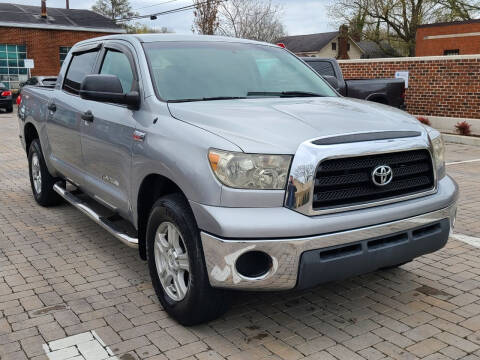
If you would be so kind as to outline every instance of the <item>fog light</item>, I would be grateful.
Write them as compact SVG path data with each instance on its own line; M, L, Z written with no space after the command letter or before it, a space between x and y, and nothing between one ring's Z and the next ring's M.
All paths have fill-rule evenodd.
M265 275L269 272L272 267L272 259L269 255L264 252L260 251L250 251L241 255L237 260L235 265L238 273L244 277L249 278L257 278L261 277Z

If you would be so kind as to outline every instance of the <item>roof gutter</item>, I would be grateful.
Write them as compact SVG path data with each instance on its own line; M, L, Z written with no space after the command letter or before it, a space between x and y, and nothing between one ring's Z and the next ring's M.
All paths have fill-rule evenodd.
M57 30L78 31L93 32L110 33L117 34L122 33L126 33L126 30L121 28L116 29L110 28L96 28L73 26L69 26L49 24L36 24L28 23L10 22L0 21L0 27L6 27L27 28L49 30Z

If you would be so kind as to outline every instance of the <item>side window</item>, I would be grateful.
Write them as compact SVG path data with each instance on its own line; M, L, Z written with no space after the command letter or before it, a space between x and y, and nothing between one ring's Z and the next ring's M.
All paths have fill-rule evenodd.
M71 61L64 80L63 89L68 92L78 95L80 89L81 83L86 75L91 74L97 57L98 51L93 51L84 53L74 55Z
M308 62L309 65L318 73L323 76L331 76L336 77L335 74L334 69L331 63L323 61L314 61L312 62Z
M123 91L125 93L131 91L133 82L133 74L131 66L127 56L123 53L116 51L112 50L108 50L105 56L100 72L102 74L116 75L119 79L122 85Z

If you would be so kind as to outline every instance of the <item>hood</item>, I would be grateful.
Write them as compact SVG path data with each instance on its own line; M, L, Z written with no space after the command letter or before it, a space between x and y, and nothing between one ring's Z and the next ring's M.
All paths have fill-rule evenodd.
M295 154L298 147L303 141L324 137L354 133L385 131L425 131L424 127L414 118L405 112L391 107L366 101L334 97L323 98L297 98L293 99L279 98L211 101L176 103L169 103L168 106L173 117L204 129L220 136L239 146L244 152L255 153Z

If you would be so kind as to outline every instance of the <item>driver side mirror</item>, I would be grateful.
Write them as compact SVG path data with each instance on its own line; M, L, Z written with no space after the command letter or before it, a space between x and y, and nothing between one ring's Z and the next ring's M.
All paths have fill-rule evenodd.
M137 109L140 105L140 94L136 91L132 91L124 94L120 80L116 75L98 74L85 76L81 84L80 91L80 95L81 99L103 102L128 105L131 108Z
M322 75L323 79L326 81L337 91L339 90L339 86L337 78L333 76L327 75Z

